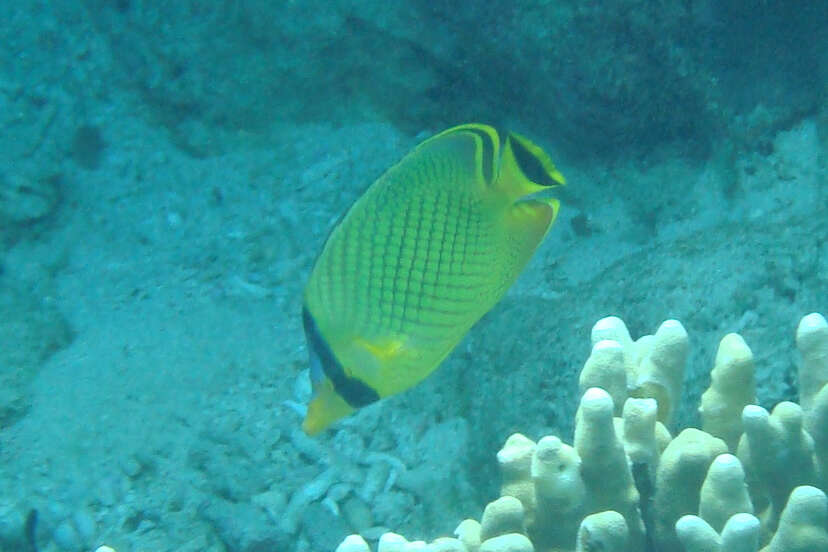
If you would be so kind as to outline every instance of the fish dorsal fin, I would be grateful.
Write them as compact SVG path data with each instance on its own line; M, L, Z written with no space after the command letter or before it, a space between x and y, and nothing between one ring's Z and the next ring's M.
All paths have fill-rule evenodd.
M484 183L486 187L491 186L499 172L499 163L502 141L500 133L492 126L476 123L471 123L450 128L430 138L419 145L417 149L433 147L440 145L457 148L452 150L452 155L460 159L466 159L475 174L475 180ZM468 151L473 151L473 157L468 157Z

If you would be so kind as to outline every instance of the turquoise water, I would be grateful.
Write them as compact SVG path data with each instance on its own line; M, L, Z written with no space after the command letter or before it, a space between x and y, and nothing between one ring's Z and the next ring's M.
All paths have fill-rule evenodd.
M572 444L579 373L591 351L590 328L609 314L623 317L633 337L654 333L664 319L679 319L690 335L683 386L669 430L702 426L697 410L721 337L738 331L755 354L756 403L769 410L781 401L799 401L801 360L793 335L802 316L828 312L828 195L826 179L828 8L819 2L673 2L493 2L195 1L84 0L80 2L20 0L0 8L0 157L0 551L92 551L103 544L124 551L333 551L347 534L362 533L372 545L386 529L427 540L451 534L463 518L477 518L502 489L496 454L510 434L555 435ZM367 186L420 141L450 126L473 120L523 132L547 150L568 181L559 218L521 278L433 375L416 388L361 410L310 439L299 429L310 390L307 353L300 315L303 285L331 227Z

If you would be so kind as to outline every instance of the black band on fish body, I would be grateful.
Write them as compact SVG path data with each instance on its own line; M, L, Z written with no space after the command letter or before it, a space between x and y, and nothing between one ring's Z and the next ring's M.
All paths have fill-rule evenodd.
M315 386L318 382L320 375L314 372L320 368L331 381L336 392L353 408L360 408L377 401L381 398L376 391L359 379L350 377L346 374L342 365L336 358L330 347L321 334L317 325L307 307L303 305L303 324L309 347L309 353L311 357L311 378Z

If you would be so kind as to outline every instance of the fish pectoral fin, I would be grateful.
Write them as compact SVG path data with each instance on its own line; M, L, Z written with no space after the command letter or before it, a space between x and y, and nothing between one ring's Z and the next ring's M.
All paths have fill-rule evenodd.
M405 345L405 341L398 337L389 337L370 340L363 337L358 337L354 339L354 344L366 351L382 363L388 362L399 356L404 351Z
M387 336L370 339L365 337L356 337L351 339L351 348L352 370L346 370L350 377L358 379L364 384L374 390L381 398L391 393L390 389L394 388L393 383L399 375L399 366L407 364L407 360L403 358L411 354L410 345L404 336Z

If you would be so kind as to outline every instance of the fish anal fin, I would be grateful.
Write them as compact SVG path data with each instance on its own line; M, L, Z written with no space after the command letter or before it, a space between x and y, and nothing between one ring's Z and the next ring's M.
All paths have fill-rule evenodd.
M559 201L555 198L539 197L519 201L513 204L508 211L508 225L514 231L514 235L522 236L527 240L527 246L533 249L549 230L557 217L560 205Z

